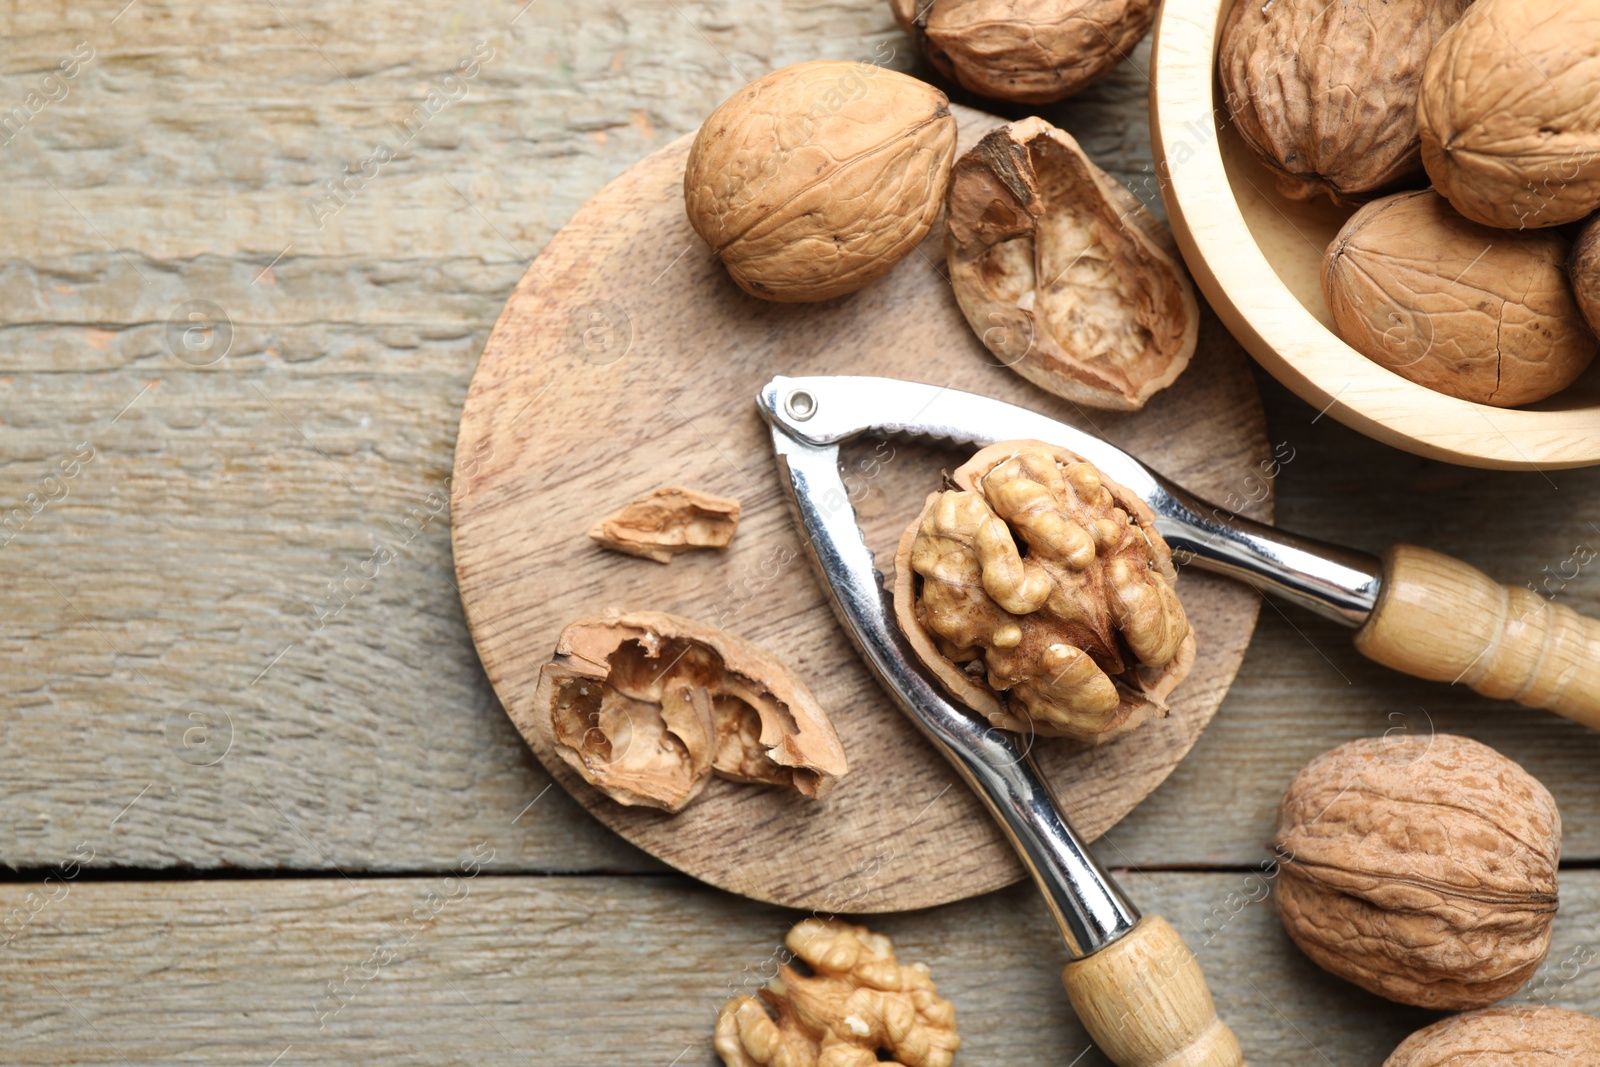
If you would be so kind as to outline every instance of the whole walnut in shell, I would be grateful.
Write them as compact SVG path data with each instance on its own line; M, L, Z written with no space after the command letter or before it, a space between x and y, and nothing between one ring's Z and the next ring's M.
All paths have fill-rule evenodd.
M1582 314L1592 330L1600 334L1600 215L1596 215L1580 231L1574 242L1569 261L1569 274L1575 297Z
M688 219L743 290L779 302L818 301L852 293L884 275L925 237L939 213L955 148L956 124L943 93L915 78L866 63L814 60L782 68L744 86L712 113L695 137L687 162L684 185Z
M899 965L888 937L837 920L812 918L800 921L785 938L788 949L814 972L805 976L785 964L757 999L741 995L722 1007L715 1026L714 1046L726 1067L874 1067L881 1063L911 1067L949 1067L959 1043L952 1004L939 996L925 964Z
M1515 229L1550 227L1581 219L1600 206L1600 51L1600 6L1589 0L1477 0L1433 50L1426 65L1418 112L1424 165L1435 187L1464 216L1482 224Z
M1315 963L1365 989L1395 1001L1440 1011L1486 1006L1522 988L1546 956L1556 909L1561 820L1550 793L1521 767L1480 742L1453 735L1395 736L1350 741L1312 760L1297 775L1282 800L1273 846L1281 861L1273 897L1286 931Z
M1305 200L1324 194L1341 203L1354 203L1409 184L1424 184L1416 104L1428 53L1471 0L1277 0L1267 3L1238 0L1227 19L1219 47L1218 72L1226 102L1243 141L1276 176L1279 190L1288 199Z
M1369 204L1352 216L1327 250L1322 269L1323 292L1342 339L1369 359L1416 383L1459 398L1504 408L1546 398L1571 384L1591 362L1598 343L1579 312L1566 273L1567 239L1554 231L1507 232L1478 225L1461 217L1434 191L1401 193Z
M1020 103L1051 103L1073 94L1110 72L1149 31L1159 0L889 0L894 15L939 72L980 96Z
M1004 729L1102 743L1168 711L1165 700L1193 666L1196 643L1174 587L1176 576L1169 548L1154 527L1154 517L1144 502L1065 448L1017 440L984 448L949 476L956 489L932 494L919 518L904 532L896 557L895 606L897 619L916 652L953 696Z
M799 677L775 657L739 637L697 621L664 613L631 612L584 619L569 624L560 635L554 659L542 667L531 708L519 704L509 709L517 727L618 802L677 812L700 794L712 774L735 781L787 786L810 798L824 795L847 769L845 754L829 719Z
M1170 233L1132 193L1094 164L1070 135L1035 117L993 130L954 165L949 189L947 254L952 286L968 323L999 360L1044 389L1086 406L1134 411L1183 373L1196 348L1199 322L1198 304Z
M1553 1006L1496 1006L1446 1018L1412 1034L1385 1060L1384 1067L1570 1067L1600 1063L1600 1020Z

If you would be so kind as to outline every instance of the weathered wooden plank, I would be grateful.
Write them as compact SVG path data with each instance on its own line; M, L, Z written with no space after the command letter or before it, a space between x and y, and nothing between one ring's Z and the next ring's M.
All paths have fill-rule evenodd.
M529 256L606 179L698 121L746 74L817 55L911 60L881 0L566 3L500 4L463 13L436 3L186 5L140 0L132 8L31 4L1 10L0 112L19 102L82 39L97 49L66 98L42 108L0 156L0 513L58 493L0 551L6 606L0 626L0 863L47 866L91 840L99 864L412 870L448 865L466 842L491 837L514 869L587 870L650 867L552 790L513 826L510 821L549 784L491 698L470 646L451 579L445 512L431 510L448 474L460 403L485 335ZM1562 802L1569 858L1600 858L1599 738L1553 718L1391 675L1358 659L1341 630L1294 612L1267 610L1234 691L1189 761L1112 836L1106 855L1145 864L1255 861L1279 793L1301 761L1342 739L1425 722L1484 738L1530 766ZM1269 386L1273 437L1298 449L1277 483L1283 524L1371 548L1402 537L1451 551L1509 582L1546 580L1600 533L1600 471L1515 475L1456 470L1377 447ZM469 89L320 231L309 207L322 183L353 163L481 37L498 49ZM1049 116L1078 133L1097 158L1150 198L1143 76L1133 65ZM170 353L164 323L189 299L217 302L234 320L233 348L214 366L192 367ZM177 758L166 738L169 719L181 738L193 700L234 709L235 738L223 761L202 769ZM357 570L381 540L403 550L318 631L327 585ZM1592 565L1556 582L1560 597L1582 611L1600 609ZM63 484L48 479L81 441L96 457Z
M732 992L750 992L775 970L781 937L797 914L741 900L678 878L501 878L490 861L478 877L344 881L340 879L11 885L0 889L0 916L23 905L26 894L57 895L15 932L0 958L0 1035L10 1064L367 1064L703 1064L714 1063L708 1039L715 1010ZM1316 969L1288 942L1261 888L1245 874L1164 873L1124 877L1147 910L1168 916L1196 949L1224 1018L1237 1031L1251 1063L1375 1067L1400 1039L1431 1016L1374 998ZM1104 1065L1072 1017L1057 977L1066 958L1043 909L1031 893L1020 888L933 910L874 920L908 960L924 960L956 1007L963 1043L959 1063ZM1586 871L1563 875L1563 906L1549 963L1519 997L1600 1013L1600 973L1594 968L1600 874Z

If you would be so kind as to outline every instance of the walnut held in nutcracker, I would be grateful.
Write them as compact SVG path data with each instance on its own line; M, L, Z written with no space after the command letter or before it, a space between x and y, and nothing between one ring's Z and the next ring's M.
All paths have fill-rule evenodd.
M1048 103L1063 99L1107 74L1132 51L1151 26L1159 0L889 0L894 15L939 72L981 96L1021 103Z
M970 326L999 360L1044 389L1087 406L1134 411L1181 374L1197 347L1199 308L1170 234L1131 193L1095 165L1069 135L1034 117L993 131L954 165L948 201L948 259L953 289Z
M1549 227L1581 219L1600 206L1600 95L1595 88L1600 62L1600 5L1592 1L1552 3L1548 0L1477 0L1438 44L1427 60L1418 109L1423 161L1436 189L1464 216L1486 225L1517 229Z
M711 114L693 141L683 182L688 219L742 289L757 296L780 302L821 301L853 292L884 275L924 238L939 213L955 148L956 125L943 92L906 75L861 62L811 61L783 68L744 86Z
M745 996L733 998L718 1012L713 1045L727 1067L870 1067L883 1063L908 1067L949 1067L959 1043L952 1004L939 996L925 964L899 965L888 938L837 920L813 918L800 921L786 937L786 946L814 972L805 976L785 964L758 999Z
M1342 339L1369 359L1420 385L1467 400L1504 407L1539 401L1568 386L1590 364L1598 345L1575 303L1565 270L1568 248L1566 238L1554 231L1509 232L1480 226L1461 217L1434 191L1401 193L1369 204L1352 216L1329 246L1321 269L1324 295Z
M650 559L663 564L670 563L675 554L701 548L726 548L735 532L740 512L739 501L694 490L676 487L663 487L634 500L618 512L598 522L589 532L589 537L605 548Z
M1325 195L1340 203L1354 203L1403 186L1424 184L1416 102L1429 52L1471 0L1277 0L1269 4L1239 0L1228 16L1219 47L1218 72L1227 105L1243 141L1275 176L1281 194L1297 201Z
M1600 332L1600 214L1596 214L1579 232L1574 242L1568 265L1571 284L1580 310L1591 329Z
M1281 861L1273 896L1288 934L1315 963L1373 993L1407 1004L1439 1010L1482 1007L1513 993L1528 981L1548 952L1556 903L1561 817L1548 791L1521 767L1485 745L1461 736L1392 735L1348 742L1309 762L1297 775L1282 800L1273 846Z
M1385 1060L1384 1067L1559 1067L1600 1062L1600 1021L1579 1013L1555 1007L1518 1005L1486 1008L1446 1018L1412 1034Z
M512 717L525 735L531 730L587 781L621 803L679 811L701 792L712 773L735 781L789 786L809 797L823 796L847 769L846 757L830 721L798 676L770 654L739 637L693 620L664 613L632 612L578 620L562 630L553 660L543 666L529 713L513 706Z
M1174 587L1176 576L1169 551L1146 504L1065 448L1017 440L983 448L949 477L957 489L931 494L921 515L903 534L896 557L895 608L898 622L918 654L952 695L1004 729L1099 742L1124 734L1148 718L1166 715L1166 699L1193 666L1196 643Z

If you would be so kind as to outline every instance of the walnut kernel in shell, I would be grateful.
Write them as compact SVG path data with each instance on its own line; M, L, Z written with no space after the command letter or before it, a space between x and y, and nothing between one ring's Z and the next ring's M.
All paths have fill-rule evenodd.
M1354 203L1409 184L1424 185L1416 102L1430 50L1471 0L1277 0L1269 4L1239 0L1228 16L1219 46L1218 71L1224 97L1243 141L1276 177L1279 191L1288 199L1305 200L1324 194L1341 203Z
M1548 951L1555 912L1561 819L1550 793L1520 766L1485 745L1463 737L1441 734L1357 739L1325 753L1303 767L1282 798L1273 846L1281 862L1273 899L1286 930L1299 947L1319 966L1373 993L1403 1003L1442 1011L1482 1007L1513 993L1530 979Z
M1445 1018L1412 1034L1385 1060L1383 1067L1571 1067L1600 1062L1600 1020L1557 1007L1517 1005L1486 1008Z
M1166 712L1165 700L1193 666L1196 642L1174 588L1177 572L1146 504L1065 448L1019 440L984 448L950 476L957 489L931 494L921 515L903 534L896 557L895 606L897 620L919 656L951 694L1001 728L1102 743Z
M1071 95L1109 73L1149 31L1159 0L889 0L894 15L939 72L980 96L1020 103L1051 103Z
M644 805L676 813L699 795L712 773L735 781L790 786L807 797L822 797L847 770L846 756L829 719L799 677L771 654L734 635L691 619L658 612L631 612L577 620L562 630L553 660L542 667L530 712L514 707L511 716L525 736L531 731L584 779L624 805Z
M742 288L756 296L780 302L819 301L851 293L884 275L925 237L940 211L955 147L956 125L943 92L906 75L862 62L812 61L785 67L745 85L711 114L696 135L687 162L684 184L687 218Z
M1463 216L1485 225L1518 229L1550 227L1581 219L1600 206L1600 46L1600 6L1589 0L1478 0L1444 36L1428 58L1418 108L1424 166L1435 187Z
M1323 292L1342 339L1369 359L1420 385L1463 399L1505 408L1546 398L1571 384L1593 359L1598 343L1579 312L1566 273L1567 239L1555 231L1506 232L1462 219L1438 193L1425 190L1398 194L1366 205L1348 220L1326 252L1322 268Z
M726 548L736 529L740 511L740 502L696 490L677 487L663 487L632 501L621 510L597 522L588 536L602 547L668 564L675 554L702 548Z
M952 1003L938 995L926 964L899 965L888 937L833 919L808 918L798 923L785 938L787 947L814 972L807 977L786 964L760 994L760 1000L745 996L733 998L718 1012L713 1044L726 1067L874 1067L881 1063L911 1067L949 1067L959 1043Z
M1600 334L1600 213L1584 225L1575 239L1568 263L1569 276L1578 306L1590 328Z
M954 165L948 198L948 259L954 291L968 323L999 360L1043 388L1078 403L1108 409L1135 410L1181 375L1197 347L1199 306L1170 233L1132 193L1094 164L1070 135L1035 117L994 130Z

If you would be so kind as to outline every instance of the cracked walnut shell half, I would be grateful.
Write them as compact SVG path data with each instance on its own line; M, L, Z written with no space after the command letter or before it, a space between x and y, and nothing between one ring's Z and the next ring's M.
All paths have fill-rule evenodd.
M1279 876L1272 895L1286 932L1314 963L1368 991L1402 1003L1441 1011L1483 1007L1514 993L1530 979L1547 954L1556 910L1561 818L1550 792L1522 768L1487 745L1456 735L1412 736L1397 734L1348 742L1312 760L1299 772L1282 798L1273 848L1279 857Z
M712 774L735 781L789 786L807 797L822 797L847 770L846 756L830 721L797 674L770 654L743 639L694 620L664 613L632 612L578 620L562 630L553 660L543 666L533 700L531 725L522 714L512 714L520 730L530 729L585 780L624 805L644 805L675 813L696 798Z
M789 951L809 965L813 975L803 975L785 964L757 998L742 996L729 1001L718 1014L713 1045L727 1067L878 1067L879 1063L907 1067L949 1067L960 1044L952 1003L939 996L925 964L899 965L888 937L837 920L810 918L797 923L785 939Z
M969 325L999 361L1048 391L1083 405L1116 410L1137 410L1182 373L1197 348L1199 307L1171 234L1132 193L1094 164L1070 135L1035 117L993 130L955 163L948 192L947 254L952 286Z
M1243 141L1275 177L1280 193L1291 200L1308 200L1324 193L1340 204L1353 204L1408 185L1425 185L1416 103L1430 50L1460 16L1470 0L1279 0L1269 3L1236 2L1225 25L1218 50L1218 75L1228 107Z
M895 605L897 620L918 654L952 695L1003 729L1101 742L1126 733L1147 719L1166 715L1166 699L1193 666L1196 642L1174 587L1176 576L1169 548L1154 527L1154 516L1142 500L1063 447L1015 440L983 448L949 477L956 489L935 493L901 539L896 558Z
M940 73L981 96L1019 103L1051 103L1071 95L1109 73L1119 61L1128 56L1148 31L1156 13L1158 0L889 0L893 14Z

